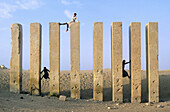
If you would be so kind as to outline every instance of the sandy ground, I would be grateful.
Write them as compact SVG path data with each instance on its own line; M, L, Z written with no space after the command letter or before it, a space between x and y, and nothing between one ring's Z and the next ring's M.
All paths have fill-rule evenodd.
M155 103L148 106L147 99L147 91L146 74L143 70L142 73L142 103L136 104L134 104L130 103L130 88L129 79L124 77L123 82L123 91L124 101L125 103L120 104L112 102L111 99L111 73L110 69L105 69L104 72L104 101L102 102L94 101L92 98L93 88L92 90L93 81L93 77L92 70L85 71L81 71L80 77L81 79L81 98L80 100L72 99L70 97L70 71L61 71L60 80L60 85L61 94L67 96L67 100L65 101L60 101L58 97L50 97L48 96L49 88L49 80L42 80L42 95L40 96L32 96L28 94L29 92L29 71L24 69L23 73L23 77L22 75L23 80L22 85L23 93L21 94L10 93L9 90L9 79L10 73L8 69L0 69L0 112L10 112L12 111L16 112L20 111L23 112L27 111L28 112L32 111L32 112L36 111L53 112L53 111L60 112L92 112L90 111L99 112L122 111L132 112L132 111L136 112L145 111L151 112L160 111L170 112L170 70L160 71L159 70L160 80L160 88L159 86L160 94L160 103Z

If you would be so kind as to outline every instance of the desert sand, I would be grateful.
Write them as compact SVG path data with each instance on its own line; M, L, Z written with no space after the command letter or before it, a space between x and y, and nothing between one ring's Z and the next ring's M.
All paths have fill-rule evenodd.
M22 90L23 90L22 94L11 93L9 92L10 70L8 69L0 69L0 112L12 112L10 111L19 112L35 112L33 111L42 112L40 111L49 112L85 112L93 112L91 111L98 112L118 111L135 112L146 111L151 112L158 111L166 112L170 111L170 70L159 71L160 87L159 85L160 95L160 102L158 103L148 104L147 101L147 89L146 72L142 70L142 103L140 103L134 104L130 103L130 87L129 80L127 77L123 79L123 93L124 103L118 104L120 103L115 103L111 101L111 70L109 69L105 69L104 72L104 100L103 102L95 101L92 99L93 95L93 75L92 70L81 71L80 77L81 81L81 99L79 100L74 99L70 98L70 71L61 71L60 78L60 87L61 95L63 95L67 96L66 101L60 101L58 97L52 97L48 96L49 88L49 80L47 79L48 80L43 79L41 83L42 89L42 95L40 96L30 95L29 92L29 70L23 70L22 83Z

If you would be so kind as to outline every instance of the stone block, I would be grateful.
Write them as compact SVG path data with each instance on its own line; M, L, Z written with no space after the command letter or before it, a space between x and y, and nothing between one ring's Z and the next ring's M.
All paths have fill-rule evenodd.
M131 83L131 102L133 103L137 103L141 102L141 26L140 22L134 22L129 25L129 51L130 67Z
M159 102L159 75L158 71L159 67L158 62L158 22L149 22L146 26L146 71L148 82L148 98L149 102Z
M30 26L30 90L32 94L39 95L41 94L41 79L40 81L41 75L40 76L41 66L41 24L39 23L31 23Z
M66 101L66 96L60 95L59 100L62 101Z
M117 102L123 102L123 97L122 80L122 22L113 22L111 26L111 50L112 64L111 69L112 73L111 71L112 79L112 101Z
M71 51L71 98L81 99L80 98L80 75L79 77L80 71L80 23L78 22L74 23L72 23L70 27L70 37L71 35L70 39L71 45L70 43L71 47L70 45Z
M50 23L49 26L50 24L49 33L49 38L50 44L49 42L50 50L50 55L49 53L50 57L50 95L54 96L52 95L54 95L58 96L59 94L60 84L59 86L60 82L60 78L59 80L60 76L60 28L59 23Z
M19 93L22 91L22 37L23 39L22 34L22 25L16 23L11 25L11 52L10 67L10 92Z
M101 22L95 22L93 25L93 98L94 100L103 101L103 23Z

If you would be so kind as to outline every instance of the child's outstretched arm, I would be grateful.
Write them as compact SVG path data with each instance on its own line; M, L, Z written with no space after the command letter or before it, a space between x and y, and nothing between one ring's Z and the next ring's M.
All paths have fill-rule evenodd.
M45 70L41 70L43 71L40 71L40 74L42 74L42 72Z
M131 62L131 61L127 62L124 64L127 64Z
M48 73L49 72L51 71L47 69Z

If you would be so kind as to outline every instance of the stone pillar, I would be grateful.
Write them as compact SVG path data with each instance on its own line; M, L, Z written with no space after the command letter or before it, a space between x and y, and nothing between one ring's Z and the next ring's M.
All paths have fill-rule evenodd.
M159 81L158 64L158 22L149 22L146 26L146 70L148 82L148 92L149 102L159 102Z
M113 22L111 26L111 50L112 64L111 68L112 80L112 101L117 102L123 102L123 96L122 79L122 22Z
M11 27L11 52L10 67L10 92L20 93L22 90L22 25L15 23L17 24L12 24Z
M71 24L70 31L70 36L71 36L70 40L71 44L70 43L71 47L70 45L71 51L71 98L81 99L80 98L80 75L79 77L80 71L80 23L78 22Z
M32 94L39 95L41 94L41 79L40 81L41 75L40 76L41 66L41 24L39 23L31 23L30 26L30 91Z
M50 44L49 42L50 50L50 95L54 96L53 95L59 96L57 95L59 95L59 91L60 85L59 86L60 80L59 81L60 75L60 28L59 23L50 23L49 26L50 24L49 38Z
M140 22L134 22L129 25L129 54L130 58L129 58L131 62L130 63L130 67L131 83L131 102L134 103L141 102L141 26Z
M103 23L101 22L95 22L93 25L93 76L94 74L93 79L93 98L94 100L103 101Z

